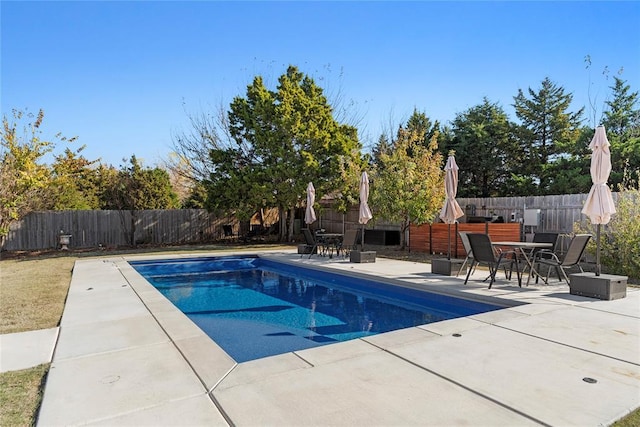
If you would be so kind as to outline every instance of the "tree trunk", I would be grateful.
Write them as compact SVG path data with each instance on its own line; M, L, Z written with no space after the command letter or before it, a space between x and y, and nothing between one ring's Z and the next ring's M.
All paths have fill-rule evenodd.
M280 206L279 208L278 206L279 216L279 241L281 242L285 242L286 240L286 234L287 230L286 223L286 217L284 208Z
M294 229L295 219L295 207L291 207L289 211L289 225L288 229L287 242L292 242L293 240Z
M137 214L132 209L131 214L129 236L130 244L132 247L136 247L135 236L137 218Z

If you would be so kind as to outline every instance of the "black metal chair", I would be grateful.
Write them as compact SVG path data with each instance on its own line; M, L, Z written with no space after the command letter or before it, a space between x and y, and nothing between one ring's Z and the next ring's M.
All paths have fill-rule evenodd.
M474 259L476 264L483 264L489 267L490 274L488 278L483 280L490 279L489 289L491 289L493 283L497 272L499 268L503 267L505 272L505 277L510 280L512 275L513 264L515 263L519 287L522 287L518 258L515 251L497 251L494 247L488 234L467 233ZM469 269L464 283L466 284L471 274L471 269ZM506 270L509 265L509 271ZM511 255L511 258L506 258Z
M462 272L466 264L469 262L468 267L472 273L475 268L476 264L468 237L469 232L461 231L460 230L459 234L464 248L467 255L460 268L456 275L456 278Z
M548 265L547 274L544 280L547 284L551 268L555 268L559 281L565 280L569 285L569 280L567 275L565 269L576 266L583 272L584 271L580 265L584 252L592 236L589 234L577 234L572 239L566 252L562 257L554 252L539 251L533 260L533 264L537 265L536 270L540 270L540 265ZM538 283L539 274L536 277L536 283Z
M310 229L306 228L302 229L305 240L306 245L311 247L309 258L314 254L316 254L318 250L319 243L315 238Z
M551 249L539 248L535 248L531 251L529 255L529 259L532 263L539 252L541 257L550 258L550 254L554 253L556 249L559 233L545 232L536 232L533 236L532 243L548 243L552 244ZM523 275L528 266L526 262L523 268Z
M360 232L356 228L351 230L347 230L345 233L339 248L345 258L350 254L351 250L356 249L358 241L358 237Z

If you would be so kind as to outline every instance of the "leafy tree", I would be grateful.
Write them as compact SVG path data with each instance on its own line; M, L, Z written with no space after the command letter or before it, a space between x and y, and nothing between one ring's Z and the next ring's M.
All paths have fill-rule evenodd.
M400 223L401 231L401 247L403 251L406 246L405 234L411 222L418 225L434 220L441 208L444 201L444 176L442 171L443 157L438 151L437 142L438 135L434 134L428 147L423 144L425 133L424 129L411 129L400 127L396 140L390 153L381 153L379 157L373 177L371 189L371 205L375 212L376 217Z
M316 85L313 79L303 74L295 66L290 66L285 74L279 78L277 90L273 91L266 88L261 77L257 76L247 88L246 97L236 97L231 104L228 116L229 130L232 140L229 146L211 149L210 156L214 171L206 182L209 207L214 210L233 211L242 219L265 207L278 207L280 214L281 239L292 239L295 208L299 206L304 198L307 182L313 182L318 194L325 194L343 189L345 184L342 180L345 164L361 164L359 157L359 144L355 127L338 123L334 118L333 111L320 87Z
M111 209L119 211L123 228L131 246L136 246L135 235L139 211L150 209L170 209L179 207L179 201L171 186L169 175L165 170L158 168L144 168L134 155L129 159L129 164L124 166L119 170L104 167L100 169L102 190L101 201L103 209ZM130 211L130 221L127 227L125 212Z
M32 211L49 207L51 200L48 196L47 189L51 181L51 169L44 163L43 158L54 150L56 142L41 139L41 128L44 117L44 111L40 109L37 115L14 109L11 121L7 116L3 116L0 151L0 242L3 243L8 233L10 224L21 219ZM73 141L75 138L67 139L59 134L55 137L60 141Z
M517 183L512 174L518 171L523 161L523 153L513 136L513 127L504 111L497 103L492 103L485 97L482 103L458 114L451 125L445 145L448 150L454 149L456 153L456 161L459 167L459 176L458 197L486 197L505 196L524 183Z
M529 87L528 98L520 88L514 99L514 104L516 115L520 122L517 134L525 156L522 166L523 175L527 176L538 185L538 194L549 194L549 189L552 178L557 169L547 167L548 163L556 161L564 155L575 143L580 134L580 125L582 121L583 108L574 113L568 111L573 98L572 94L565 93L564 89L552 82L548 77L542 81L541 87L537 92Z
M63 154L56 156L52 168L52 178L49 189L52 199L52 204L51 208L55 210L68 210L99 209L100 204L98 193L98 171L96 167L98 160L90 161L80 154L85 147L84 146L75 151L67 148Z

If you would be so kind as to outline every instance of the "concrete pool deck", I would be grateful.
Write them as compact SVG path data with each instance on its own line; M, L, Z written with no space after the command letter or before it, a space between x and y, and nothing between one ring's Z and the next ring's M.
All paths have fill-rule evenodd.
M490 291L482 280L487 274L479 269L465 287L464 279L430 274L430 265L378 258L375 264L355 264L338 258L302 257L289 251L263 254L288 261L406 282L416 286L480 297L497 297L512 302L525 303L500 310L238 364L127 264L127 260L177 258L182 256L133 256L77 260L75 266L37 425L219 425L223 426L308 425L511 425L606 425L640 407L640 290L630 287L624 300L604 301L570 295L566 285L520 287L501 276Z

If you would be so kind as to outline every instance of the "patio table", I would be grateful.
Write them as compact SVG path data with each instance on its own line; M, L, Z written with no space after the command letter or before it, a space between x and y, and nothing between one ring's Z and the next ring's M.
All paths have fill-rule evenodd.
M333 250L335 249L337 256L339 253L343 237L343 234L339 233L317 233L316 236L322 244L322 255L323 257L327 251L329 255L329 259L333 257Z
M515 249L521 254L526 263L529 267L529 273L526 284L528 287L532 273L541 276L535 269L533 263L533 259L530 257L535 249L552 249L554 246L550 243L526 242L505 241L492 242L493 247L507 247Z

